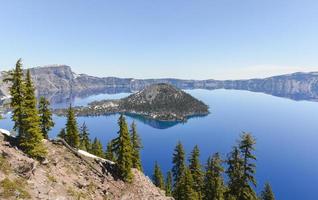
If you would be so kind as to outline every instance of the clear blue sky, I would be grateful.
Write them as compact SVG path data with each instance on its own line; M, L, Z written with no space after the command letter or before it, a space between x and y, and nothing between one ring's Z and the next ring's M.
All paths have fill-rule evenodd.
M11 68L17 59L21 57L26 67L31 67L52 64L66 64L71 66L75 72L101 76L111 76L145 78L170 77L203 79L208 78L226 79L231 78L261 77L276 74L295 71L318 71L318 1L314 0L174 0L115 0L111 1L103 0L56 0L52 1L34 0L0 0L0 70Z

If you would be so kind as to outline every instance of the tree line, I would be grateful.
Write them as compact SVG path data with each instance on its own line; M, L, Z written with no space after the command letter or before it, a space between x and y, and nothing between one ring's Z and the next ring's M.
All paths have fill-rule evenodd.
M200 162L200 151L198 146L196 145L191 152L187 160L183 146L179 141L175 148L172 159L172 170L168 171L165 180L161 170L157 162L155 164L153 175L153 181L156 186L166 191L166 194L172 196L177 200L274 200L275 198L273 192L269 183L266 183L263 190L258 197L255 191L256 183L255 175L256 169L255 160L256 162L256 157L254 154L255 146L256 142L250 133L243 133L238 144L234 146L232 150L224 161L218 152L208 158L204 166ZM226 169L224 166L226 163Z
M187 161L183 145L179 142L175 147L172 160L173 166L171 171L167 172L165 180L158 163L155 163L153 181L156 186L166 191L167 196L172 196L177 200L271 200L275 199L270 185L266 183L263 191L258 197L255 191L256 183L255 175L256 165L255 166L256 157L254 153L256 141L249 133L243 133L237 145L235 145L224 161L218 152L208 158L204 167L200 162L200 151L197 145L194 147ZM10 87L12 116L11 117L14 124L13 129L18 133L17 138L18 146L28 155L36 159L43 160L47 154L47 150L42 139L48 139L48 134L54 125L49 101L42 96L38 103L35 94L35 90L29 69L24 75L20 58L16 63L14 70L9 71L8 77L4 80L10 83ZM60 132L58 136L66 141L70 145L75 148L84 150L97 156L111 160L115 162L119 172L119 176L126 182L131 182L133 179L132 167L142 171L142 167L140 155L140 151L142 147L141 140L137 132L136 124L133 122L129 129L124 115L120 115L118 122L119 129L117 137L109 141L104 152L101 141L96 138L91 142L89 132L85 121L79 129L73 107L70 105L67 114L67 119L65 127Z

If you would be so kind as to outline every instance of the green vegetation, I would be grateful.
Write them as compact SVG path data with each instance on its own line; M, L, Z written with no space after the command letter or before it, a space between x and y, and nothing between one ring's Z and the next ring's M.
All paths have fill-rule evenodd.
M79 146L80 141L78 128L74 111L71 105L70 106L67 113L66 133L65 138L67 143L73 147L78 148Z
M24 189L26 184L25 181L20 178L20 179L11 180L8 178L4 178L0 183L1 192L0 193L0 199L8 199L13 197L17 199L31 199L31 197L29 193Z
M25 153L34 158L38 159L42 159L46 156L47 152L46 148L42 142L43 138L43 134L41 130L40 123L40 118L38 114L36 97L35 96L35 89L31 77L29 69L26 74L26 78L23 77L22 62L20 58L16 64L15 68L9 72L9 77L5 80L11 83L10 91L10 95L12 96L10 105L12 109L12 119L14 123L14 128L18 133L18 142L20 147Z
M171 171L168 171L167 174L165 184L165 188L166 196L172 196L172 175Z
M40 97L38 108L39 113L40 117L40 125L43 135L44 138L47 139L48 139L48 133L52 128L54 125L54 123L52 117L52 113L50 107L50 102L44 97Z
M81 127L80 129L79 140L80 138L80 143L79 148L85 151L86 151L90 152L92 147L91 142L89 136L89 132L85 122L84 122Z
M131 182L133 177L133 175L131 171L132 165L133 167L132 158L132 146L127 124L124 116L122 114L119 118L118 123L119 126L118 137L113 140L113 150L116 156L116 160L119 171L121 177L124 181Z
M141 140L137 132L136 125L134 121L131 126L130 134L132 147L132 164L133 168L135 168L141 171L142 171L142 168L140 156L140 151L142 147L141 142Z
M226 190L223 179L222 174L224 170L222 166L222 161L220 157L219 153L215 153L212 157L209 157L207 163L206 167L206 171L204 179L204 195L203 199L206 200L213 199L224 200L224 194Z
M111 161L115 161L115 156L113 152L113 142L112 140L108 142L107 145L107 146L105 154L105 158Z
M200 153L199 149L197 145L196 144L192 152L191 153L189 161L189 169L193 178L193 188L198 194L198 199L202 199L203 178L203 172L201 164L199 159Z
M161 170L156 160L155 164L153 177L153 181L154 185L158 187L163 190L165 189L164 180L164 178Z
M208 158L204 171L202 168L199 157L200 153L198 146L195 146L192 151L189 158L189 165L186 165L185 160L185 153L181 142L178 142L174 150L173 157L173 161L172 174L170 171L167 173L165 190L167 195L171 195L177 200L260 200L274 200L275 198L270 185L266 182L264 189L258 198L255 191L256 185L255 173L256 167L255 163L256 159L254 152L256 142L250 133L243 133L240 138L238 144L233 147L232 151L228 154L227 158L224 162L218 152ZM154 178L154 185L161 187L158 183L158 178ZM158 172L158 165L156 162L155 169L155 173L160 174ZM227 166L226 169L222 166L225 162ZM158 174L156 177L160 177Z
M57 136L62 139L66 140L66 134L65 127L64 129L63 127Z
M90 153L91 153L99 157L104 158L104 154L102 145L100 141L100 140L95 137L93 143L91 145L91 149Z
M265 183L264 189L261 193L260 200L275 200L275 198L270 185L269 183Z
M9 173L11 169L10 165L7 161L5 157L1 154L0 155L0 172L1 170L4 174L8 174Z

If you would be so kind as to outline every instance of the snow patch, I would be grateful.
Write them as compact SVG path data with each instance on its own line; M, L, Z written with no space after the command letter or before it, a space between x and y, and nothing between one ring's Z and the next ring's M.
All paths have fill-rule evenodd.
M88 157L101 160L107 162L111 163L112 164L116 164L114 162L104 159L94 155L83 150L78 150L78 153L87 157Z
M4 134L10 137L15 137L11 132L5 129L1 129L0 127L0 133Z

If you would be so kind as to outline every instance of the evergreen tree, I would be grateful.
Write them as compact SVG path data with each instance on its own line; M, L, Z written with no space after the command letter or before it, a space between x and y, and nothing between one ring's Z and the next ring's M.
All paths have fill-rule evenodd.
M57 136L62 139L66 140L66 136L65 127L64 129L63 127Z
M272 191L271 187L269 183L265 183L264 189L261 193L261 195L260 200L275 200L275 197L273 192Z
M22 120L24 116L24 103L25 97L24 97L26 88L25 83L23 79L23 74L22 63L21 59L19 59L16 64L15 69L14 69L9 72L9 76L5 80L6 82L10 82L11 84L10 89L9 87L11 98L10 106L12 110L12 114L11 118L14 123L14 125L13 129L18 132L18 137L23 136L23 133Z
M199 160L200 152L198 146L196 145L191 153L189 160L189 169L191 173L194 183L194 187L193 189L198 193L199 197L199 199L202 199L202 190L201 192L203 185L203 174L202 167Z
M71 108L71 104L67 112L67 116L66 131L66 142L71 146L77 148L79 147L79 143L80 141L79 137L78 128L74 111L72 107Z
M92 145L91 149L91 153L97 156L102 158L104 157L103 148L101 143L100 140L99 140L95 137L93 142Z
M174 180L174 185L175 185L179 182L180 178L182 175L186 166L185 163L185 156L184 149L180 141L179 141L176 147L175 148L173 156L173 165L172 172Z
M239 144L239 147L243 161L243 165L242 184L243 188L240 194L240 199L244 200L257 199L256 193L254 191L251 185L256 186L255 171L256 165L252 162L256 160L255 154L254 156L253 152L255 149L255 144L256 144L255 140L250 133L243 133L241 137L241 140Z
M232 152L228 155L228 159L227 162L228 168L226 171L227 174L229 179L228 187L228 191L226 195L227 197L228 200L230 196L236 199L239 199L240 193L242 187L243 167L243 161L240 155L240 151L239 151L238 147L234 146Z
M35 94L35 91L31 77L29 69L27 72L26 79L25 92L23 110L22 126L19 126L23 129L23 133L19 137L19 145L25 153L32 157L39 159L43 159L46 155L47 151L42 141L43 139L43 135L40 128L40 121L36 105L37 105Z
M79 148L85 151L89 152L91 149L91 142L89 136L89 132L85 122L84 122L80 128L80 135L79 133L80 143Z
M132 149L133 149L132 154L132 167L137 169L141 171L142 171L142 168L140 156L140 149L142 148L141 141L141 140L137 132L136 125L134 121L131 126L130 137L131 137Z
M174 195L172 196L176 199L174 200L198 200L199 198L198 193L193 189L194 187L194 182L190 171L188 168L184 168L183 172L180 178L175 187L176 187L173 193Z
M166 196L172 196L172 175L171 171L168 171L167 174L166 178L165 187Z
M224 170L222 166L222 161L218 153L215 153L212 158L210 157L208 158L204 180L204 192L203 199L206 200L224 200L224 197L225 187L223 179L222 174Z
M54 125L54 123L52 119L52 113L49 107L50 106L50 102L44 97L40 97L40 99L38 107L40 118L40 124L41 130L45 139L48 139L48 133L52 128Z
M153 181L154 185L158 187L163 190L165 189L164 182L164 180L163 175L159 166L156 160L155 164L153 177Z
M113 150L115 153L117 160L117 164L121 177L124 181L131 182L133 177L133 175L131 171L132 165L132 146L130 137L127 124L124 116L122 114L119 118L118 123L119 126L118 137L113 140Z
M107 146L105 154L105 158L111 161L115 161L116 160L113 152L113 141L109 141L107 144Z

